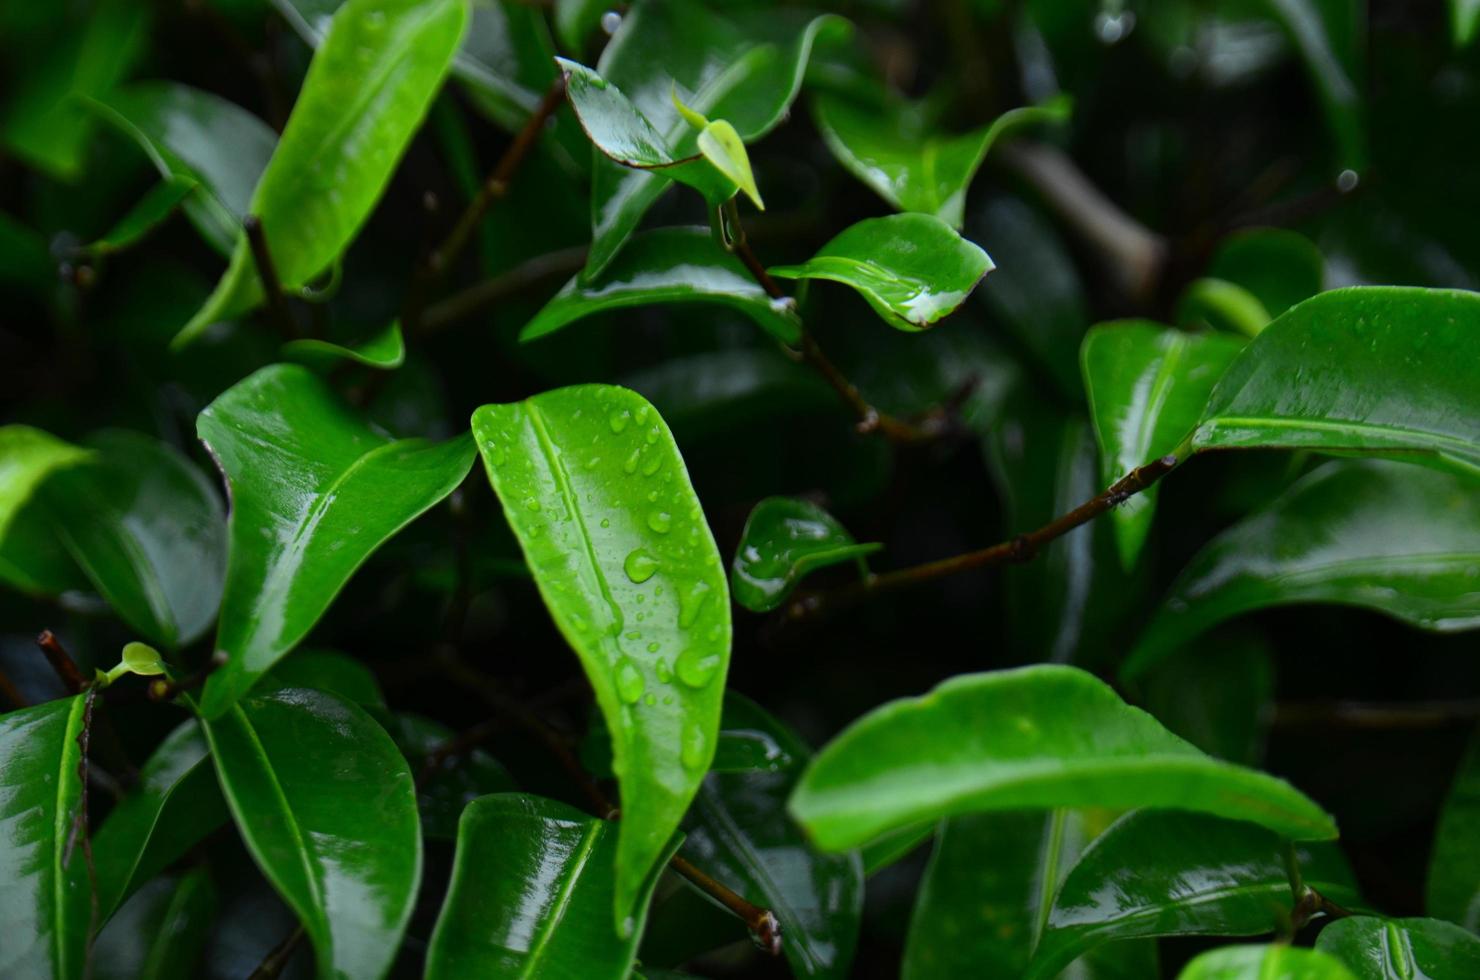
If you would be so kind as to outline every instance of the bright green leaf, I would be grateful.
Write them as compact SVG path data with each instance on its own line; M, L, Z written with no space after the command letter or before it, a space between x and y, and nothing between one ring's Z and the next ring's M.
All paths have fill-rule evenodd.
M1458 766L1434 836L1427 883L1426 911L1432 916L1454 922L1473 932L1480 932L1480 736L1473 736Z
M1480 0L1449 0L1450 16L1453 36L1456 47L1466 47L1473 41L1480 28Z
M91 451L64 442L39 429L21 425L0 426L0 580L27 593L56 594L87 583L56 538L44 504L38 500L38 492L51 474L91 459Z
M311 338L293 340L283 344L282 353L284 357L314 366L323 366L346 362L384 370L399 368L405 361L405 345L399 319L357 343L341 343Z
M1256 337L1270 323L1271 315L1257 296L1239 284L1212 277L1205 277L1193 281L1187 287L1178 303L1175 318L1177 323L1185 327L1200 329L1208 328L1244 337Z
M700 152L720 173L748 196L758 209L764 210L764 205L752 171L750 161L743 142L733 126L725 120L717 120L706 125L698 136L697 145Z
M1435 919L1415 918L1385 919L1372 916L1353 916L1332 923L1322 930L1316 944L1317 949L1344 963L1357 980L1409 980L1421 977L1459 980L1480 975L1480 938L1454 924Z
M737 603L753 612L766 612L778 607L807 574L822 567L857 560L882 548L880 544L858 544L836 519L815 504L797 498L771 497L758 502L747 520L731 569L731 589Z
M1202 953L1187 964L1178 975L1178 980L1307 980L1357 980L1339 961L1321 951L1282 945L1265 945L1243 944L1222 947Z

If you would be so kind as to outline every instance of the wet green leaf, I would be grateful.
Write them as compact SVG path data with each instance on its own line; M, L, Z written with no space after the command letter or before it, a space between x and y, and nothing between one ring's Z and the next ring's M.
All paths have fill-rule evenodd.
M1429 976L1435 980L1453 980L1480 975L1480 938L1454 924L1435 919L1415 918L1388 919L1371 916L1353 916L1332 923L1324 928L1317 940L1316 948L1343 963L1358 980L1405 980Z
M465 436L435 445L419 439L394 440L374 429L339 402L329 387L301 366L275 365L258 371L223 394L198 417L197 431L227 478L231 493L229 560L216 646L231 658L207 682L200 706L207 717L218 717L306 635L357 567L383 542L450 493L471 469L474 448Z
M481 797L468 805L460 822L452 880L428 948L426 976L431 980L447 980L475 976L561 976L623 980L630 974L660 866L654 866L641 882L623 936L612 928L612 902L625 902L616 873L617 831L608 823L551 800L513 793ZM677 838L660 848L660 864L666 862L678 845Z
M294 290L307 284L335 263L368 217L441 84L466 27L468 0L349 0L338 11L315 57L279 143L254 191L248 210L261 221L266 244L283 287ZM245 235L238 235L229 266L214 292L176 338L177 345L189 342L215 322L252 310L264 300L261 282Z
M199 185L192 177L172 175L155 185L103 236L84 247L85 251L93 255L105 255L123 250L137 243L165 221L187 197L198 189Z
M841 164L897 210L932 214L958 230L963 225L966 191L994 144L1021 129L1047 123L1067 121L1073 104L1067 97L1058 97L1040 105L1009 110L988 125L960 135L946 134L935 125L924 103L893 102L881 110L822 92L812 101L812 113L824 142Z
M41 430L22 425L0 426L0 580L27 593L52 594L86 586L86 581L60 543L37 495L50 474L89 460L93 453L58 439Z
M1195 450L1266 448L1309 449L1334 453L1395 456L1474 475L1480 473L1480 404L1473 396L1480 383L1480 296L1470 292L1390 287L1355 287L1326 292L1298 305L1269 325L1234 361L1214 390L1191 443Z
M4 944L0 944L0 974L17 977L34 976L73 980L84 976L92 897L85 860L81 848L73 843L75 832L86 828L77 822L83 787L79 775L80 750L78 739L83 727L86 697L79 695L0 715L0 827L0 865L7 870L0 884L0 906L9 930Z
M1261 945L1245 944L1222 947L1202 953L1190 962L1178 975L1178 980L1248 980L1254 978L1277 980L1357 980L1339 961L1321 951L1283 945Z
M483 406L473 414L472 427L489 476L555 623L580 658L613 739L614 767L622 793L615 911L619 924L630 918L646 882L704 776L714 752L731 641L729 595L723 565L677 447L664 421L642 397L628 390L599 384L553 390L519 403Z
M1285 863L1286 844L1280 836L1250 823L1176 811L1139 811L1125 816L1086 848L1054 897L1025 980L1056 977L1067 964L1091 948L1112 941L1174 935L1250 936L1274 932L1288 921L1294 902ZM1347 906L1358 901L1355 882L1339 851L1329 844L1297 847L1303 882L1333 901Z
M389 736L363 710L330 693L300 689L284 689L233 704L222 717L203 723L221 787L244 842L264 875L298 916L313 945L320 976L380 978L389 970L413 908L421 873L421 846L413 776Z
M1435 833L1428 872L1426 910L1432 916L1454 922L1473 932L1480 932L1480 736L1472 736L1468 747L1458 766Z
M1447 473L1380 460L1330 462L1311 473L1268 506L1212 540L1184 568L1121 670L1129 679L1216 624L1243 613L1275 605L1322 602L1375 609L1426 630L1453 631L1480 626L1480 502L1470 481Z
M805 264L771 267L770 274L789 279L827 279L850 286L859 292L882 318L896 328L908 331L924 330L956 310L994 265L983 249L963 238L941 219L921 214L902 214L860 221L836 236Z
M200 976L199 960L215 923L219 895L208 866L200 865L176 878L166 876L155 879L125 904L96 938L92 957L93 977L97 980L134 980L143 976L155 980L191 980Z
M1191 334L1145 321L1121 321L1093 327L1083 341L1080 356L1086 394L1101 456L1101 482L1107 486L1142 465L1173 451L1198 421L1215 384L1244 345L1240 340L1215 334ZM1117 506L1111 513L1122 563L1127 568L1136 565L1154 516L1158 488L1154 486Z
M524 342L549 334L581 318L608 310L670 302L712 302L727 306L747 315L769 333L785 343L799 342L801 326L793 303L773 301L737 258L716 244L707 228L663 228L635 236L619 258L591 281L574 276L519 333Z
M282 353L284 357L314 366L326 366L347 362L384 370L399 368L405 361L405 345L399 319L357 343L342 343L310 338L293 340L283 344Z
M1283 780L1212 759L1168 731L1147 714L1125 704L1107 685L1080 669L1045 665L990 673L957 675L923 697L902 699L883 706L854 723L818 754L791 798L790 810L821 846L835 851L857 846L888 831L947 816L991 810L1085 806L1120 807L1170 807L1253 821L1296 839L1328 839L1337 836L1333 819Z
M1238 284L1254 295L1271 317L1280 316L1292 307L1317 294L1325 287L1325 260L1317 246L1298 232L1275 228L1255 228L1234 233L1222 240L1209 263L1207 275L1217 279Z
M817 505L798 498L772 497L758 502L747 520L731 569L731 590L737 603L753 612L768 612L782 604L804 576L817 569L844 562L855 561L882 548L881 544L858 544L837 520Z

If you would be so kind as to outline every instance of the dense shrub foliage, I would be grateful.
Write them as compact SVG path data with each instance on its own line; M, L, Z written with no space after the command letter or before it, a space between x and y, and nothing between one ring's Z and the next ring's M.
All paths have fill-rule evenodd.
M1480 677L1471 630L1480 625L1480 199L1480 4L1344 0L855 0L821 10L782 0L74 0L0 5L0 362L6 402L0 456L0 977L846 978L1480 978Z

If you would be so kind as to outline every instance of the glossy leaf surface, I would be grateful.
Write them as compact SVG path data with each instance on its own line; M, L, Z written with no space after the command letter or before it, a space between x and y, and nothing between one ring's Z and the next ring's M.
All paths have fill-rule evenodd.
M798 498L772 497L758 502L747 520L731 569L731 587L736 603L755 612L767 612L781 605L803 577L814 570L831 565L857 560L882 548L880 544L858 544L837 519L816 505Z
M222 717L204 724L221 787L243 839L259 867L301 921L313 945L320 976L383 977L392 963L414 904L421 873L421 847L413 776L389 736L361 709L332 694L302 689L284 689L234 705Z
M1456 923L1473 932L1480 932L1480 737L1473 736L1458 766L1435 833L1427 881L1426 910L1431 916Z
M1142 810L1125 816L1085 849L1054 898L1026 978L1052 977L1083 952L1110 941L1173 935L1247 936L1274 932L1287 920L1293 903L1285 859L1285 844L1279 835L1249 823L1184 812ZM1354 880L1341 854L1328 844L1297 847L1303 882L1337 903L1349 906L1358 899Z
M0 580L25 592L52 595L85 584L85 579L61 546L44 511L44 504L34 502L43 484L53 472L87 461L93 454L30 426L11 425L0 428Z
M1130 678L1222 620L1273 605L1322 602L1374 609L1426 630L1453 631L1480 626L1480 503L1470 480L1446 473L1384 460L1332 461L1308 475L1270 505L1211 540L1180 573L1122 670Z
M722 562L672 435L655 410L635 392L610 386L586 385L547 392L520 403L483 406L472 415L474 435L490 479L555 624L579 656L613 739L613 765L620 786L622 815L618 845L617 922L630 918L644 885L703 778L714 752L731 641L729 594Z
M317 50L281 139L251 198L248 211L259 219L277 273L285 289L301 288L336 261L364 223L441 84L467 24L467 0L349 0L337 11L322 45ZM190 341L215 322L250 310L263 301L261 281L245 236L238 236L228 268L212 295L176 338L176 345Z
M960 306L994 265L983 249L963 238L941 219L921 214L902 214L860 221L836 236L808 261L799 265L771 267L770 274L790 279L827 279L855 288L883 319L900 330L925 330Z
M210 936L219 907L219 895L209 867L203 863L177 877L161 876L139 891L103 928L95 941L92 956L92 976L98 980L134 980L142 976L155 980L193 980L201 975L199 961Z
M1320 951L1284 945L1262 945L1244 944L1222 947L1202 953L1190 962L1178 975L1178 980L1316 980L1357 980L1341 962Z
M1249 820L1296 839L1328 839L1337 835L1333 819L1283 780L1209 758L1142 712L1125 704L1109 687L1086 672L1066 667L1046 665L990 673L957 675L923 697L901 699L874 710L849 727L818 754L790 800L791 811L821 846L835 851L855 847L885 832L947 816L990 810L1094 805L1108 808L1169 807Z
M400 367L405 361L405 345L399 321L392 321L388 326L357 343L339 343L313 338L292 340L283 345L282 352L284 357L314 366L330 365L345 361L367 367L386 370Z
M1355 287L1323 293L1297 306L1268 326L1235 360L1213 392L1192 442L1194 449L1286 448L1406 458L1474 475L1480 474L1480 404L1472 395L1480 386L1480 295L1460 291L1386 287Z
M10 931L0 949L0 975L65 978L83 977L89 929L91 893L86 864L80 847L70 846L82 797L78 737L82 729L86 697L79 695L0 715L0 864L0 910Z
M280 687L305 688L332 693L371 712L383 711L386 707L385 697L373 672L367 665L344 654L326 650L298 650L275 665L263 682L264 691Z
M660 869L655 866L641 887L624 938L612 928L611 907L620 897L615 874L618 831L610 824L557 802L523 794L498 794L470 802L461 820L451 883L428 948L426 976L431 980L453 980L464 977L584 977L624 980L631 972L650 897ZM666 862L677 841L666 846L660 858Z
M802 328L793 303L773 301L737 258L716 244L708 229L696 227L656 229L634 237L619 257L592 280L573 277L520 332L520 339L526 341L547 335L585 317L608 310L670 302L715 302L741 312L783 343L797 343Z
M227 478L231 498L229 562L216 645L231 659L208 680L200 706L208 717L220 717L261 675L305 636L353 572L381 543L452 491L470 470L475 452L466 437L435 444L418 439L391 440L342 405L327 385L301 366L277 365L260 370L221 395L198 417L197 431Z
M1107 487L1136 468L1174 450L1200 418L1213 387L1244 344L1237 339L1215 334L1192 334L1144 321L1125 321L1092 327L1081 346L1081 366L1095 434L1101 452L1101 483ZM1116 507L1111 514L1122 564L1128 568L1136 564L1155 513L1157 486L1153 486Z
M1316 948L1343 962L1358 980L1406 980L1410 978L1429 977L1435 980L1459 979L1480 974L1480 938L1452 923L1424 918L1386 919L1370 916L1353 916L1332 923L1323 929L1317 940Z
M1072 103L1062 97L1043 104L1010 110L986 126L960 135L945 134L932 124L924 104L894 103L881 110L822 92L812 101L812 114L825 143L836 158L850 172L898 210L931 214L957 229L963 225L966 191L992 147L1018 129L1048 123L1067 120Z

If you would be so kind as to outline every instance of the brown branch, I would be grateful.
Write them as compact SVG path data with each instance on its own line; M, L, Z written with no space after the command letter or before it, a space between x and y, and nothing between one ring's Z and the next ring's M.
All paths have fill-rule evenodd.
M29 701L4 671L0 671L0 695L10 702L14 709L19 709L31 706Z
M293 319L273 261L260 218L255 215L247 215L242 222L254 261L273 319L286 342L297 339L299 332Z
M281 974L300 946L306 934L301 922L295 929L270 951L258 966L249 976L249 980L272 980Z
M1167 455L1135 470L1096 496L1038 529L986 548L868 578L828 593L817 593L799 598L788 607L787 617L792 620L803 620L847 606L865 597L982 567L1029 562L1049 543L1097 517L1152 485L1177 465L1178 456Z
M36 638L37 645L46 657L51 666L70 694L77 694L88 686L89 681L81 672L72 658L51 630L43 630Z
M589 245L580 245L535 257L498 276L477 283L427 308L421 320L421 335L428 335L492 306L502 300L555 277L565 277L584 266L589 250Z
M1427 701L1399 704L1360 702L1329 702L1281 703L1276 705L1272 723L1275 728L1290 729L1327 728L1365 730L1423 729L1469 726L1480 720L1480 701Z

